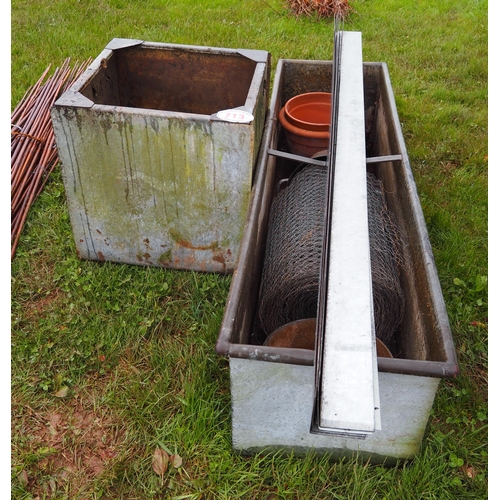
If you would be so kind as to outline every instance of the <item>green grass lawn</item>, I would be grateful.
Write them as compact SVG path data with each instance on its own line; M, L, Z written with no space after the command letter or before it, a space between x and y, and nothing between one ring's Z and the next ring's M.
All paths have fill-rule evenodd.
M310 455L305 458L272 454L244 457L231 450L231 416L228 362L213 351L232 276L217 275L78 260L76 255L60 170L56 170L30 212L11 270L11 490L15 499L325 499L447 500L487 498L487 370L487 245L487 98L487 0L356 0L345 29L363 32L363 60L387 62L402 126L429 233L462 371L456 379L441 381L419 456L413 461L389 469L354 460L337 463ZM96 57L112 38L120 37L167 43L266 50L272 54L272 68L280 58L329 60L332 56L332 21L291 17L280 0L202 0L195 3L189 0L50 0L12 0L12 16L12 110L49 64L55 68L69 56L74 62ZM155 449L175 458L164 464Z

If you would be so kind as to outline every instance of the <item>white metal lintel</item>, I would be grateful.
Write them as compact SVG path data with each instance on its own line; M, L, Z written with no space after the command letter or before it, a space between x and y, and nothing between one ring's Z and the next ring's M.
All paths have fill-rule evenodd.
M317 419L319 430L354 437L361 437L380 429L380 409L378 387L378 378L372 292L367 203L365 132L362 44L360 32L342 32L340 63L340 83L338 97L338 115L331 219L326 298L326 310L323 337L322 365Z

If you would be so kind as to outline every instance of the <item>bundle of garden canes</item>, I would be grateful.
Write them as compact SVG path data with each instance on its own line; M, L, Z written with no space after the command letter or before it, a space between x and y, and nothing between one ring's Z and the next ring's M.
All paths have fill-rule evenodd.
M14 258L21 233L31 206L44 187L50 174L58 162L57 152L50 114L50 109L59 96L72 85L89 64L90 60L80 64L76 63L71 66L69 57L53 73L49 78L50 65L44 72L36 84L29 89L11 115L11 259Z
M316 14L320 18L335 18L343 21L354 9L350 4L350 0L286 0L286 5L296 17L303 16L308 16Z

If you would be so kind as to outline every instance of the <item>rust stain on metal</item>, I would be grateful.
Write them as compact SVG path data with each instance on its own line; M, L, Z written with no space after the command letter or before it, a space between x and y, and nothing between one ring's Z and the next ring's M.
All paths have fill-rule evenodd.
M207 245L194 245L190 242L182 238L178 231L170 228L169 232L175 243L182 247L187 248L193 250L213 250L219 248L219 242L217 241L211 243Z
M194 250L212 250L218 247L218 242L214 242L208 245L206 245L196 246L187 241L183 240L177 240L176 243L183 247L188 248Z
M214 252L212 259L215 263L216 262L220 263L222 266L221 272L226 272L227 268L227 262L226 257L223 250L219 248L218 251ZM228 248L226 254L227 254L228 260L231 255L231 252Z
M143 46L124 49L116 52L111 65L106 71L117 72L123 82L124 91L121 96L122 105L144 108L186 112L195 112L209 115L219 110L244 105L249 87L254 73L255 62L239 55L219 54L215 52L208 53L188 51L150 49ZM169 78L171 74L183 74L183 79ZM166 81L170 85L169 92L162 92ZM144 87L150 90L144 93ZM205 91L208 85L210 92Z
M138 252L136 256L139 262L143 262L144 261L148 262L151 257L151 256L149 253L145 252L146 253Z
M193 269L195 267L196 263L196 259L192 256L188 256L188 257L182 259L178 257L175 257L172 262L177 268Z
M225 259L222 251L219 251L213 254L212 260L220 263L224 265L225 265Z

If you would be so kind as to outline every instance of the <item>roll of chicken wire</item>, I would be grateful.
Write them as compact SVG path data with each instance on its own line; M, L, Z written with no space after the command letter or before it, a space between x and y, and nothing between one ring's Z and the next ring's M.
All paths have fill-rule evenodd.
M389 209L386 202L383 185L373 174L367 174L367 196L372 282L376 335L383 343L389 343L394 334L401 324L403 319L405 299L400 280L400 271L404 266L401 234L393 213Z
M318 297L325 210L327 173L325 167L310 165L302 165L295 174L290 177L287 187L279 192L271 205L265 256L260 289L258 312L261 328L268 335L285 324L303 319L316 317ZM399 269L404 265L400 232L394 216L387 207L382 183L372 174L367 174L368 215L374 310L376 336L384 343L389 342L401 324L404 311L404 294L401 287Z
M305 164L296 174L291 176L287 187L280 191L273 201L270 212L266 250L260 290L259 309L259 318L264 332L268 335L273 331L286 323L300 319L316 317L318 290L326 195L326 167Z

